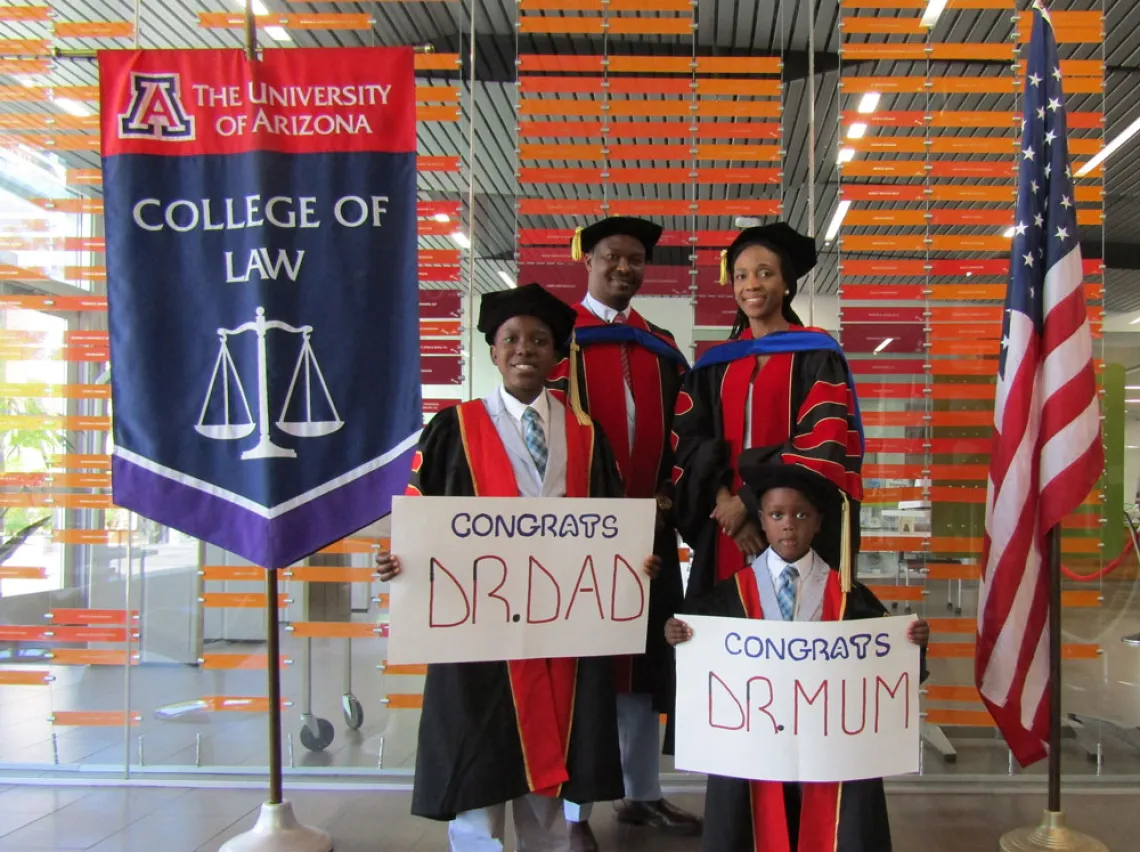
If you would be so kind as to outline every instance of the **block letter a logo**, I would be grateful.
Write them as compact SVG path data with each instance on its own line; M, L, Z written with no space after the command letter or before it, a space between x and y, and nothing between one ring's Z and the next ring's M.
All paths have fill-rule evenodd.
M126 113L119 115L119 138L146 138L171 141L192 141L195 137L195 119L187 113L182 104L180 93L180 76L176 74L159 74L131 73L132 97Z

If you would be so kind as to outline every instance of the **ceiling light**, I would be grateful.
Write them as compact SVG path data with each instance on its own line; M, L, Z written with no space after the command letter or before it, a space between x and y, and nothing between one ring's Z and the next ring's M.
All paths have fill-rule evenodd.
M1125 386L1125 390L1140 390L1140 385L1133 385L1131 386Z
M1128 404L1140 404L1140 399L1127 399L1124 401Z
M506 285L511 288L517 287L517 283L514 277L508 272L504 270L497 270L497 274Z
M73 116L82 118L95 115L95 112L84 103L68 98L62 97L53 99L53 103L59 108Z
M1079 168L1076 173L1078 177L1084 177L1098 167L1113 153L1127 142L1140 131L1140 118L1136 118L1123 132L1110 142L1099 152Z
M1140 316L1138 316L1128 323L1131 325L1140 324Z
M947 0L928 0L927 5L920 22L921 27L933 28L947 5Z
M1013 238L1016 233L1016 227L1011 227L1003 232L1003 237L1008 238Z
M462 249L466 250L471 248L471 242L467 234L461 231L457 231L450 234L451 239Z
M251 4L252 10L255 15L268 15L269 11L262 0L251 0ZM235 6L243 12L246 10L246 0L233 0Z
M966 275L967 278L972 277L974 273L972 271L968 271L967 270Z
M893 342L894 338L885 338L875 349L873 354L877 354L881 352L886 349L889 344Z
M445 223L450 221L450 216L445 213L437 213L432 216L433 220L437 222Z
M879 104L881 97L881 93L872 91L864 94L858 104L857 111L862 114L871 114L875 112Z
M859 122L851 125L847 133L847 137L850 139L859 139L864 137L869 126L863 122Z
M291 42L293 41L288 31L282 26L268 26L264 28L265 34L274 40L280 42Z
M844 147L839 150L837 161L840 164L851 162L854 158L856 153L853 148Z
M831 221L825 233L825 242L830 242L834 240L838 234L842 223L852 203L850 200L841 200Z

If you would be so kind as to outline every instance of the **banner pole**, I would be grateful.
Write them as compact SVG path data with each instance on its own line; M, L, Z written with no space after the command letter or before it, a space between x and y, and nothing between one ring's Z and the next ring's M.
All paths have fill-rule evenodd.
M277 571L271 569L266 572L267 620L267 663L268 673L267 684L269 727L269 805L279 805L283 800L281 736L280 644L279 637L278 580Z
M1061 805L1062 678L1061 590L1061 525L1057 524L1046 534L1045 553L1045 568L1049 573L1050 590L1049 603L1050 724L1048 766L1048 802L1040 824L1033 828L1022 828L1006 834L1000 840L1000 852L1108 852L1107 847L1094 838L1069 829Z
M253 10L253 0L245 0L244 19L245 17L245 34L247 58L251 61L256 61L257 57L257 33L254 13Z
M1061 585L1061 546L1060 523L1047 532L1047 569L1050 573L1049 620L1050 640L1049 644L1050 666L1050 733L1048 763L1048 811L1058 813L1062 810L1061 806L1062 672Z

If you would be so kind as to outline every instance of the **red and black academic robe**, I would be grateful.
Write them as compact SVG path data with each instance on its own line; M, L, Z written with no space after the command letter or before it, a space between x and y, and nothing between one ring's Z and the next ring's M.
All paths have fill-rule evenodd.
M621 799L623 788L616 721L616 700L612 660L602 657L429 665L424 690L413 791L412 814L446 821L465 811L502 803L533 792L579 802ZM438 413L423 431L407 493L434 496L519 496L511 462L482 400L476 400ZM567 497L618 497L623 488L607 441L592 425L582 426L567 407Z
M779 782L760 782L710 775L707 782L702 847L705 852L892 852L887 808L882 779L870 779L840 783L787 784ZM754 570L742 571L688 604L687 611L697 614L737 618L764 619ZM825 590L822 621L874 618L889 614L870 590L856 582L846 596L841 591L838 572L832 571ZM920 677L926 679L925 657L923 653Z
M639 498L672 495L673 450L670 441L675 405L688 365L669 332L652 324L632 309L626 324L607 324L578 304L574 338L578 345L576 370L580 403L604 432L616 458L625 486L625 496ZM674 704L675 672L673 650L664 639L664 623L678 611L683 599L683 583L678 557L678 544L675 527L670 522L655 531L654 552L662 561L662 571L651 585L645 655L615 659L619 691L652 694L656 711L672 714ZM633 445L630 449L621 345L629 345L630 370L636 413ZM550 389L565 401L569 393L570 355L556 367L550 379Z
M687 598L704 593L745 566L747 559L711 517L720 487L740 496L754 520L759 507L735 467L744 446L745 409L751 387L751 448L778 448L783 462L812 468L842 488L851 500L853 553L858 550L863 446L862 431L854 385L839 344L826 332L795 327L754 340L747 329L740 339L715 346L687 373L674 420L676 451L674 475L676 525L694 553ZM839 564L839 529L838 525L816 540L815 550L830 566ZM759 356L767 357L763 367L758 367Z

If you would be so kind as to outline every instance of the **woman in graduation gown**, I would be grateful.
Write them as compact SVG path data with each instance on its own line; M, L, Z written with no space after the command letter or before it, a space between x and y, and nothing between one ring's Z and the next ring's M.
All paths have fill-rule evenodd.
M413 815L452 822L452 850L498 848L479 844L500 838L488 826L502 825L497 809L512 801L520 849L547 849L553 833L565 838L561 798L577 803L621 799L623 786L617 734L614 674L610 657L429 665L424 690L412 803ZM543 385L571 333L576 313L537 284L483 296L478 329L485 333L505 383L490 396L443 410L425 427L414 462L408 494L434 496L622 497L623 487L611 448L590 418L555 400ZM527 414L533 408L545 412L542 471L538 471L535 446L527 432ZM533 347L518 341L532 332L518 332L510 322L515 317L540 319ZM386 554L378 559L382 580L400 573L399 562ZM536 813L542 829L527 839L519 814Z
M756 781L711 775L707 783L702 850L712 852L892 852L886 797L882 779L874 778L838 783L789 783ZM782 616L768 560L773 550L761 554L749 569L738 572L688 604L687 613L734 618L809 621L855 620L886 616L889 612L868 588L852 580L850 553L841 553L838 561L822 564L822 555L812 546L807 557L811 572L800 576L793 617ZM851 503L833 481L802 465L781 463L779 448L746 451L739 459L739 470L758 502L771 488L798 491L819 513L819 527L814 543L824 538L841 541L851 524ZM920 647L919 680L926 679L925 651L930 626L920 618L908 626L908 639ZM675 619L666 628L672 642L685 641L692 637L691 627ZM787 503L773 508L788 512ZM823 573L813 571L818 564Z
M841 483L852 500L856 519L862 494L861 473L863 449L862 429L853 384L841 346L823 330L805 328L791 306L799 280L816 264L815 242L781 222L743 230L722 258L722 282L730 276L739 311L729 341L709 349L688 374L678 401L673 428L676 447L674 508L678 529L695 554L686 594L688 600L709 590L718 581L732 576L765 547L756 519L756 500L735 469L735 461L746 448L779 448L784 462L804 465ZM830 564L838 564L839 540L821 541L816 548ZM858 544L858 523L852 525L853 553Z

